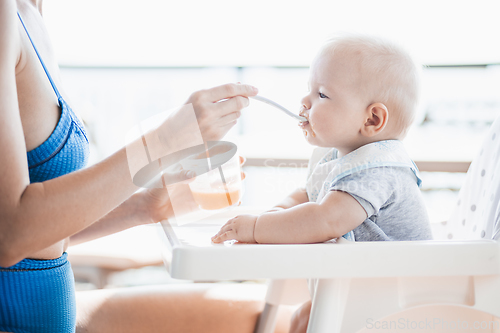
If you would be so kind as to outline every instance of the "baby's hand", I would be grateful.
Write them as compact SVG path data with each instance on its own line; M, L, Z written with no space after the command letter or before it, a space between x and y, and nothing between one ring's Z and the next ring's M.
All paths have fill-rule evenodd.
M249 243L256 243L254 236L254 230L256 221L259 216L253 215L239 215L232 219L231 218L211 240L215 243L221 243L227 240L236 240L240 242Z

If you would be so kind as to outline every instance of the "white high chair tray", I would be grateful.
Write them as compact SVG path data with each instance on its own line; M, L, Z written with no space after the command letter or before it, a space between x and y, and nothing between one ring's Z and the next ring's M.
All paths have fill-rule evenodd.
M499 247L497 241L411 241L383 242L353 242L343 241L336 243L275 245L261 244L236 244L229 242L222 244L213 244L210 239L227 220L237 215L262 213L263 209L247 207L238 207L232 210L223 212L198 222L179 226L171 226L168 222L158 223L159 234L162 239L162 254L166 267L173 278L191 280L235 280L266 279L284 279L360 277L413 276L489 275L500 273Z

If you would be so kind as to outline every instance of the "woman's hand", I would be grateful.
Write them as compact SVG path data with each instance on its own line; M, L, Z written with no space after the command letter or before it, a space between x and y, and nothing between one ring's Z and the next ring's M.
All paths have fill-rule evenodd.
M204 141L215 141L219 140L235 125L237 120L241 115L241 110L249 105L248 97L257 95L258 91L255 87L244 84L226 84L214 88L198 91L192 94L186 102L186 104L192 104L194 109L199 127Z
M144 191L136 194L140 196L141 204L141 213L144 214L142 219L140 219L142 223L146 224L159 222L163 220L166 220L174 216L172 207L169 196L168 190L163 188L157 189L148 189ZM189 187L188 190L190 194Z
M140 224L156 223L176 216L174 214L182 215L201 210L192 195L189 185L190 180L188 179L167 187L169 189L159 188L147 189L141 192L137 193L129 199L135 202L136 210ZM176 202L183 202L182 207L176 207L175 213L171 202L170 197L175 197ZM176 175L171 175L171 177L176 177L181 180L186 179L186 175L181 172ZM240 167L247 161L241 156L239 156ZM244 172L241 172L241 179L244 180L246 176Z
M165 188L158 188L143 190L145 191L139 193L142 207L138 211L144 215L140 218L141 224L154 223L173 218L177 215L183 215L200 210L199 205L195 202L188 184L186 183L178 183ZM178 202L183 202L183 207L176 207L175 212L170 198L174 196Z
M192 94L183 106L172 112L168 116L157 128L149 132L144 133L143 142L148 152L147 159L151 161L170 154L182 151L187 148L198 146L208 141L218 141L234 126L241 113L241 109L249 105L248 96L253 96L258 93L257 89L250 85L236 84L227 84L205 90L201 90ZM134 145L127 146L127 154L131 151L129 159L132 166L144 164L146 160L143 151L142 144L135 141Z

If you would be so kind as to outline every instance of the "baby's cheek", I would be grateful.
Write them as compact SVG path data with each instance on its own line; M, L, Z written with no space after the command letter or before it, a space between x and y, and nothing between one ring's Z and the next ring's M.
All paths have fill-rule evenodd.
M316 137L316 134L320 134L323 132L324 132L325 127L327 127L324 121L320 120L322 119L318 120L317 118L313 119L310 119L310 133L312 137Z

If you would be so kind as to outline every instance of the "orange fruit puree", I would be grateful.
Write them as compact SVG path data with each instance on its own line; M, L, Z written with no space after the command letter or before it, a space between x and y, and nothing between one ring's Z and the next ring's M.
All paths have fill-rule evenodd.
M240 200L241 193L240 189L233 189L226 192L223 188L219 191L215 192L202 192L192 191L193 198L200 207L201 209L210 210L215 210L227 207L231 205L237 204Z

